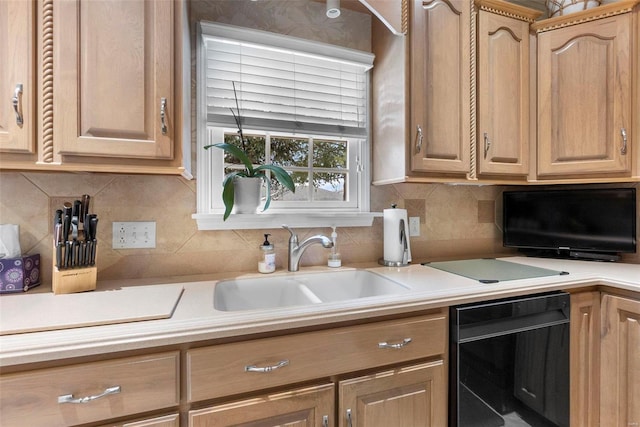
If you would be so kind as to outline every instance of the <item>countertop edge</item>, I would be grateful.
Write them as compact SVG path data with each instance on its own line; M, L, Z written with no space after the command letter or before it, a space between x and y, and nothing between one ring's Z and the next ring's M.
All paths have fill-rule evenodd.
M116 353L180 345L264 333L276 333L290 329L337 324L394 315L407 315L469 302L560 290L568 291L591 287L603 287L640 293L640 282L631 281L605 274L588 272L562 276L553 280L547 278L523 281L505 286L481 287L468 279L462 287L446 292L417 292L409 297L387 300L373 299L360 304L329 304L321 310L293 310L267 311L261 315L245 317L238 315L158 320L24 334L0 336L0 368L15 367L31 363L58 361L108 353ZM188 292L189 284L180 283ZM379 272L385 268L370 269ZM410 274L405 270L399 274Z

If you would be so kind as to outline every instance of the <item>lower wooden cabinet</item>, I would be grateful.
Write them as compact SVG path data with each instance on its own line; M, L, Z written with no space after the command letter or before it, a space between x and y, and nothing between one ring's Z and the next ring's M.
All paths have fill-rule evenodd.
M597 291L589 291L571 294L571 426L588 427L621 427L640 426L640 300Z
M339 382L339 427L436 427L445 426L447 422L447 408L446 365L442 359L433 362L394 369Z
M48 426L68 426L124 417L141 413L175 407L179 404L179 351L170 352L58 367L4 375L0 376L0 423L1 427ZM172 424L141 424L146 425L167 427Z
M441 359L432 362L391 369L341 381L337 383L338 397L336 402L336 385L331 383L302 388L235 401L189 412L189 427L255 427L299 426L334 427L441 427L446 425L447 416L446 363ZM336 407L338 416L335 420Z
M263 427L274 426L300 427L307 426L327 427L336 425L333 421L335 393L335 384L324 384L317 386L304 388L237 401L189 412L189 426L194 427L259 426Z
M627 427L640 426L640 300L604 294L601 303L602 316L601 321L601 359L600 382L601 391L600 398L600 426L622 426Z
M570 387L572 391L570 395L570 414L572 426L595 427L599 425L599 396L600 390L599 386L600 348L600 292L594 291L576 293L571 295L570 340Z
M441 427L447 424L447 378L446 373L448 309L442 308L420 316L356 325L191 349L186 352L186 400L192 407L206 405L208 400L222 402L189 412L189 427L225 426L264 427L287 426L346 427ZM303 387L297 385L315 383L319 384Z

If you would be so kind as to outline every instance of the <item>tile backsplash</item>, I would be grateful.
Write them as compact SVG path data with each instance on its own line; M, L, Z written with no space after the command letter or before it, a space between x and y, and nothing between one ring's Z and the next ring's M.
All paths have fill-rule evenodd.
M196 211L196 195L195 182L172 176L22 172L1 172L0 177L0 223L19 223L23 253L41 253L44 284L51 281L51 250L53 213L60 201L77 199L84 193L92 196L92 210L99 215L98 280L157 277L227 272L256 271L263 230L199 231L191 215ZM497 253L512 253L502 248L500 228L489 217L488 206L495 206L502 187L453 186L441 184L397 184L371 188L371 209L379 212L393 203L408 209L409 216L420 216L421 236L410 238L414 261L491 255ZM338 228L338 244L344 264L375 261L382 256L382 218L376 218L372 227ZM111 249L113 221L157 221L156 249ZM288 232L284 230L270 230L277 254L277 269L285 269ZM312 246L303 257L301 266L326 264L327 250ZM331 230L327 228L299 230L300 237L318 233L330 234Z

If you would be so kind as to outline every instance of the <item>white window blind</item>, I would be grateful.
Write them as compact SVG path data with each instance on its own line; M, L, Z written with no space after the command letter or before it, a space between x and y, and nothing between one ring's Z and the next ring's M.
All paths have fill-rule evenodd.
M329 135L363 137L367 135L367 117L369 77L368 72L373 62L373 54L256 30L250 30L217 23L201 23L205 59L203 73L206 80L206 103L207 123L235 126L232 110L236 112L236 95L243 127L275 131L300 132Z

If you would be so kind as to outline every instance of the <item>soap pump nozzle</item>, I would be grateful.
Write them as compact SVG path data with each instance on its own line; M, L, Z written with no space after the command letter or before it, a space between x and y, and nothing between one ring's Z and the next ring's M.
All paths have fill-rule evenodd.
M332 226L332 230L331 237L333 245L331 249L331 253L328 257L328 267L341 267L341 262L340 255L337 251L337 237L336 226Z

